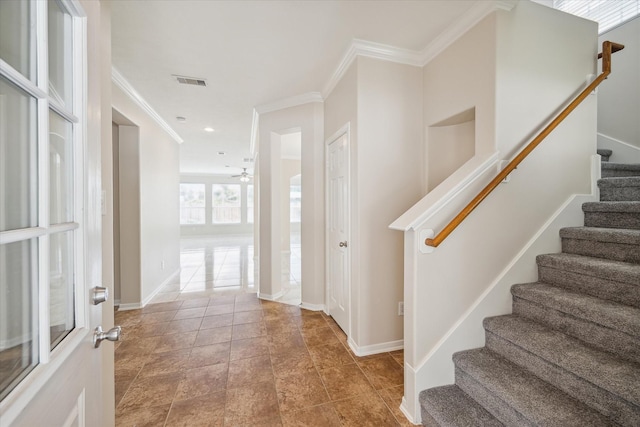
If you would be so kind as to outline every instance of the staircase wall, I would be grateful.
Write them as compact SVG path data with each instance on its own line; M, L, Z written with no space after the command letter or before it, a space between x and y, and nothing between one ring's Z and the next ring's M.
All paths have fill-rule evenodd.
M612 63L612 74L605 84L598 89L598 147L612 149L613 153L610 162L640 162L640 107L640 17L636 18L599 36L599 44L606 40L614 41L625 45L625 49L615 54Z
M596 96L589 97L512 175L509 182L500 186L443 244L430 253L421 253L424 231L439 231L496 173L497 161L461 175L460 171L479 164L493 153L499 159L511 159L534 135L541 124L549 120L584 87L588 75L596 73L597 24L533 3L519 1L513 10L497 12L482 21L425 67L425 125L440 120L438 103L452 114L476 107L476 155L433 191L446 195L435 202L429 194L410 211L413 218L402 216L392 227L405 230L405 394L402 409L414 422L420 420L417 396L421 389L453 382L452 352L482 345L484 338L481 322L476 322L477 327L467 328L466 319L510 312L510 293L501 283L535 280L536 275L533 254L559 250L558 226L581 222L580 204L585 200L574 195L591 193L591 157L596 151ZM493 85L493 90L469 92L465 90L469 80L479 85ZM495 57L493 66L486 66L484 59ZM486 72L494 74L487 80Z

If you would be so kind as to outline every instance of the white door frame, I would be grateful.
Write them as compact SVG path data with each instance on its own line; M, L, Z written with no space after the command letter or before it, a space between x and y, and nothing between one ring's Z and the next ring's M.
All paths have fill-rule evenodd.
M330 242L329 217L330 211L329 188L329 148L330 144L345 136L347 146L345 163L346 167L347 217L347 242L351 245L351 178L350 174L351 170L350 157L350 121L343 126L329 138L325 140L325 245L325 313L331 316L330 307L331 294L330 283ZM352 312L351 307L352 300L351 295L351 249L349 245L349 249L346 252L346 258L345 267L347 270L347 304L348 308L347 325L345 332L348 338L352 337L351 330L352 325L351 316Z

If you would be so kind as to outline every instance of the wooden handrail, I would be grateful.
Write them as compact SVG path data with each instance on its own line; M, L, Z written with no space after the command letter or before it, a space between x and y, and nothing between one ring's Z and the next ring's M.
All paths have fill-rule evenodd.
M603 81L604 81L611 72L611 54L623 49L625 45L617 44L606 40L603 44L603 51L597 57L603 59L602 66L602 73L590 84L533 139L501 172L463 209L437 235L432 238L426 238L425 244L432 247L438 247L452 231L456 229L473 210L509 175L562 121Z

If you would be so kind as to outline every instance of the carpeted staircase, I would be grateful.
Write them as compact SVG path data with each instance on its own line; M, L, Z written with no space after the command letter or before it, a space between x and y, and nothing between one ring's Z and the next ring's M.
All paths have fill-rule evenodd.
M484 319L486 347L454 353L455 384L426 390L420 393L423 426L618 426L640 426L640 164L616 164L602 161L602 179L598 182L601 202L584 203L585 226L561 229L562 253L537 256L539 282L512 286L513 314ZM599 151L604 161L612 153Z

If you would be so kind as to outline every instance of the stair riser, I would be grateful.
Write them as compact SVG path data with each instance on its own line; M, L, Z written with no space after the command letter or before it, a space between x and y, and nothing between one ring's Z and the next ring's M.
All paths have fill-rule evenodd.
M486 331L486 347L501 355L512 362L531 372L535 375L596 410L620 424L624 426L640 426L640 407L621 398L599 387L584 379L579 377L536 355L489 331Z
M640 286L627 283L622 283L576 272L544 266L538 266L538 273L539 281L551 284L572 291L640 308Z
M640 214L636 213L606 212L585 212L584 217L584 225L588 227L612 228L625 229L640 229Z
M481 405L497 419L506 425L529 426L534 427L535 425L524 417L510 406L504 401L492 393L488 390L474 378L457 366L455 369L455 383L466 393L473 399Z
M634 263L640 263L640 245L636 245L628 244L579 239L575 239L564 237L562 239L562 252L572 254L588 256L605 259Z
M625 187L612 187L600 188L600 201L640 201L640 187L633 187L627 186Z
M616 354L618 357L640 364L640 339L631 335L596 324L520 298L513 297L513 313L527 318L581 340L594 346L599 349Z
M422 426L427 427L445 427L447 426L442 426L434 419L429 415L428 409L424 405L421 409L422 422Z

